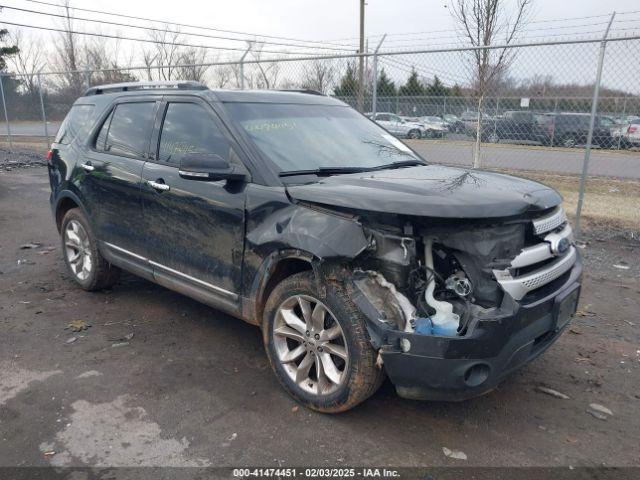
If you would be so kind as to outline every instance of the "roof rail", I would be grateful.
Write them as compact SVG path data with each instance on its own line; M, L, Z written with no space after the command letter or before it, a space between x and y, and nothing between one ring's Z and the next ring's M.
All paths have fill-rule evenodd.
M179 81L148 81L132 82L118 83L95 86L86 90L83 96L99 95L109 93L142 90L165 89L194 90L207 90L208 87L198 82L177 80Z
M286 92L301 93L313 95L325 96L323 93L316 90L310 89L279 89L279 91Z

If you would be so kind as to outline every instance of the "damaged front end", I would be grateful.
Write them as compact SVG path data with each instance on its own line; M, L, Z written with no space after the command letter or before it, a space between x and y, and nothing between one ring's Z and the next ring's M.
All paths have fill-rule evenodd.
M483 394L492 389L510 372L539 355L557 338L577 307L582 267L564 212L557 206L540 214L522 216L488 224L476 221L429 221L414 218L392 227L363 217L363 228L369 239L369 247L347 264L340 262L340 274L332 276L344 284L353 301L365 316L371 342L379 353L379 359L400 395L407 398L441 400L460 400ZM332 262L325 262L326 271Z

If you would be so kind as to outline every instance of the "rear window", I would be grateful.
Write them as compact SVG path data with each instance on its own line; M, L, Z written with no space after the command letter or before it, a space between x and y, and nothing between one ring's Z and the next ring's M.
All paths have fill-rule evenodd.
M115 109L102 126L96 142L96 149L116 155L138 158L142 158L148 149L150 136L154 118L155 108L155 102L141 102L139 103L122 103L117 105Z
M93 105L75 105L74 104L65 118L58 131L55 139L55 143L64 144L69 144L79 135L87 132L90 126L89 121L93 113L95 106Z

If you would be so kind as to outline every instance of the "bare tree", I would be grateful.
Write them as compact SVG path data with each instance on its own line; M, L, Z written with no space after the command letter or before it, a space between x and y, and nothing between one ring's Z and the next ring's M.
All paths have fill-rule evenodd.
M317 59L319 60L314 60L307 65L305 65L304 71L303 88L315 90L324 94L329 93L335 83L336 71L334 63L331 59L323 60Z
M10 42L19 48L15 55L8 58L9 62L20 76L22 86L28 95L33 96L37 95L39 86L38 83L37 74L46 66L45 54L41 40L26 34L19 30L9 33Z
M230 83L231 80L234 75L234 69L232 65L218 65L213 70L213 87L222 89L227 87Z
M181 79L197 81L198 82L205 83L206 75L209 65L202 65L207 62L207 53L204 48L189 47L182 50L178 57L179 68L177 66L176 77Z
M84 45L83 52L84 60L86 64L91 66L91 69L96 71L92 73L91 81L95 84L113 83L135 81L136 79L133 75L123 70L123 66L119 63L118 52L122 51L119 39L114 43L108 42L105 38L96 37ZM125 59L125 63L131 63L133 58Z
M73 33L73 14L70 0L64 0L62 6L64 14L62 21L62 31L55 46L59 68L65 72L60 87L72 98L79 96L83 87L83 81L80 72L80 43L77 34Z
M482 121L485 97L494 82L505 75L515 56L514 50L504 47L512 44L517 35L521 31L527 20L533 0L453 0L453 2L451 10L454 18L459 25L465 38L474 48L470 53L472 77L477 100L477 122L476 141L474 149L474 168L480 168L480 153L482 134ZM507 10L511 2L515 4L514 14L510 15ZM481 48L500 45L504 48Z
M183 37L179 30L172 30L169 25L165 25L164 29L161 31L154 30L149 32L149 37L154 43L150 49L143 49L143 61L146 65L147 75L150 81L153 79L153 73L155 70L158 80L170 80L178 78L176 66L179 62L182 51L178 44L182 41Z
M246 75L247 80L247 84L250 89L269 89L274 88L277 84L280 71L280 64L275 61L263 60L262 48L265 44L254 44L250 52L251 56L256 60L249 69L248 75Z
M145 70L148 82L154 80L153 73L153 67L155 63L158 54L154 50L143 48L142 53L142 60L145 66Z

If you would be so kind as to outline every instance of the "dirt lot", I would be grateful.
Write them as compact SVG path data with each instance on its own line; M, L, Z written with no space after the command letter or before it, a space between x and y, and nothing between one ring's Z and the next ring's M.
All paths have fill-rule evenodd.
M583 249L587 266L580 313L569 330L546 354L508 379L499 389L484 397L458 404L413 402L398 398L389 384L363 405L343 415L327 416L301 409L283 392L270 372L257 329L165 289L128 275L112 290L93 294L80 291L66 274L48 204L48 182L44 168L0 170L0 466L51 465L132 466L136 465L289 466L319 465L510 466L640 466L640 263L640 244L598 235ZM601 404L614 414L599 420L587 412L591 403ZM443 454L443 447L464 452L468 460L451 459ZM77 333L64 328L75 319L92 326ZM571 397L562 399L537 391L543 385ZM41 246L20 249L31 241Z

